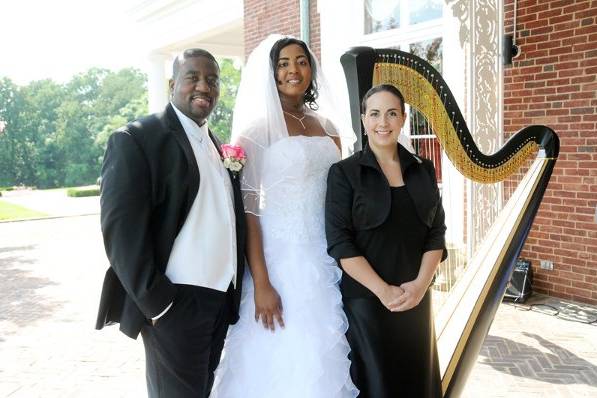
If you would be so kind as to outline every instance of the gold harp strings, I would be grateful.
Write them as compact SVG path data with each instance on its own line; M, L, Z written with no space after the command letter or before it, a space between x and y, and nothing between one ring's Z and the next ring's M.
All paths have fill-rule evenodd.
M451 162L462 175L474 181L487 184L499 182L504 180L515 173L539 148L537 144L529 138L518 147L515 152L496 166L485 165L473 155L467 152L468 144L463 145L458 138L458 132L455 128L444 104L441 98L427 79L419 73L405 65L394 63L381 62L375 64L373 79L373 85L385 83L394 85L401 91L407 103L421 112L427 119L432 129Z

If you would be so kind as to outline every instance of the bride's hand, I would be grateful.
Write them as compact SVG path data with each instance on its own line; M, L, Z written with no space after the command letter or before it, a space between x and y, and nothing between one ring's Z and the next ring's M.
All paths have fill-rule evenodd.
M255 286L254 296L255 304L255 319L257 323L261 319L264 327L273 331L275 330L275 319L278 323L283 329L284 325L282 314L282 303L280 297L274 287L269 282L264 284Z

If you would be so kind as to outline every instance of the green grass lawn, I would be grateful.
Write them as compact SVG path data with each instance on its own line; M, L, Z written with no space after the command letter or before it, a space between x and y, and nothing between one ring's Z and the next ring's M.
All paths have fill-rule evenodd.
M31 210L24 207L12 204L4 201L0 199L0 221L23 219L43 217L47 216L47 214Z

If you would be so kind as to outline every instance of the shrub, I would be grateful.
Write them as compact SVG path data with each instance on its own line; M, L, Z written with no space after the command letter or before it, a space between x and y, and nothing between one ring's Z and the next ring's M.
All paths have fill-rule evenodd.
M67 196L72 197L80 197L97 196L100 194L100 190L99 186L93 186L79 187L73 188L69 188L67 191Z

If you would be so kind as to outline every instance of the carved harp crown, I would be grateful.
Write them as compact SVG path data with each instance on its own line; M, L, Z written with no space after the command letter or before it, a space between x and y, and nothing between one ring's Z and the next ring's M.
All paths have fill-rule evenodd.
M442 77L428 62L414 55L393 49L374 49L367 47L354 47L340 57L347 80L353 129L361 133L360 102L366 91L374 85L385 83L395 85L403 94L406 102L422 114L430 125L447 157L464 178L483 184L499 184L506 181L522 167L532 162L488 231L484 241L480 243L440 309L436 314L437 343L442 375L443 396L458 396L462 391L468 375L473 366L503 295L548 183L559 151L559 138L550 128L538 125L525 127L511 137L501 149L490 155L483 154L475 144L453 95ZM358 134L357 149L362 146L363 136Z

